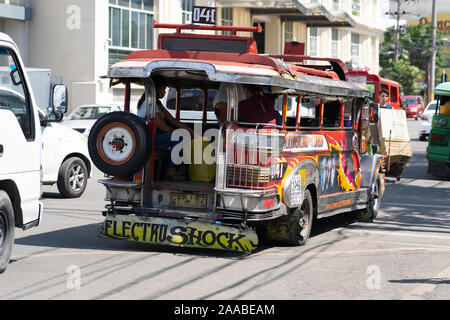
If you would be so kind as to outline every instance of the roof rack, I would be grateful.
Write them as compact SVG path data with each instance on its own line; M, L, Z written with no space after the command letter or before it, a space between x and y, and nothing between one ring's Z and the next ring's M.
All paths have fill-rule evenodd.
M327 58L313 57L302 55L291 55L293 54L275 55L272 54L268 56L278 59L282 59L285 62L302 63L306 60L319 61L325 61L330 63L333 72L337 74L340 80L348 81L348 68L342 60L333 58ZM304 68L312 69L316 69L320 70L321 68L320 66L314 67L316 66L309 65ZM305 72L305 70L302 71Z
M260 24L256 27L251 27L229 26L218 26L200 25L190 24L192 25L182 24L170 24L158 23L155 19L152 27L157 28L176 29L176 33L181 33L182 30L203 30L226 31L231 31L235 37L237 32L255 32L259 33L262 32L262 28Z

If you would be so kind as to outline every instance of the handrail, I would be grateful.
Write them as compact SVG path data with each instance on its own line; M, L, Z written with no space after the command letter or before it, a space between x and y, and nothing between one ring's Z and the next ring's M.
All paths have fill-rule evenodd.
M229 31L233 32L233 35L236 35L236 32L240 31L241 32L254 32L261 33L263 29L259 23L257 27L251 27L229 26L213 26L205 25L183 24L176 24L158 23L155 19L152 27L156 28L175 29L177 33L181 33L181 30L206 30L225 31Z

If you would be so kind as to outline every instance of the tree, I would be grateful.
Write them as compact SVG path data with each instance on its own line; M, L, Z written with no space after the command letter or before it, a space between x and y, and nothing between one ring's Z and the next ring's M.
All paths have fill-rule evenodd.
M431 56L431 24L426 25L411 25L401 26L406 31L400 34L399 47L399 58L398 62L394 62L395 42L395 27L388 28L384 34L384 40L380 47L380 67L382 68L380 75L397 81L401 84L404 94L413 94L418 93L420 89L417 86L417 82L427 74L429 61ZM443 58L440 50L443 44L438 32L436 36L437 41L436 72L436 79L440 76L441 71L439 67Z

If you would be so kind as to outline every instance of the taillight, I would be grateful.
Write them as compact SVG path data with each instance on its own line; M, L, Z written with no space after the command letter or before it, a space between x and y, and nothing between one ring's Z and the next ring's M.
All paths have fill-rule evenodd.
M444 134L436 133L432 133L431 136L431 141L434 143L443 144L447 144L447 136Z
M428 121L429 120L427 116L426 115L422 115L421 120L423 120Z

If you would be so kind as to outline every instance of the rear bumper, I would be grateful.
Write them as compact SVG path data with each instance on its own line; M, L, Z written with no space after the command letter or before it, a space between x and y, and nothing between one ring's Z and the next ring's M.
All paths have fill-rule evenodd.
M438 162L430 160L429 160L427 172L432 175L446 178L450 178L450 162Z
M126 215L112 214L108 214L105 219L103 226L99 230L102 235L110 238L126 240L136 242L181 247L200 248L217 249L235 252L249 252L257 248L258 242L258 238L256 232L252 229L227 226L218 223L186 218L182 219L163 217L145 216L132 214Z
M406 116L409 118L414 118L418 117L418 113L419 115L418 111L412 111L406 110Z

